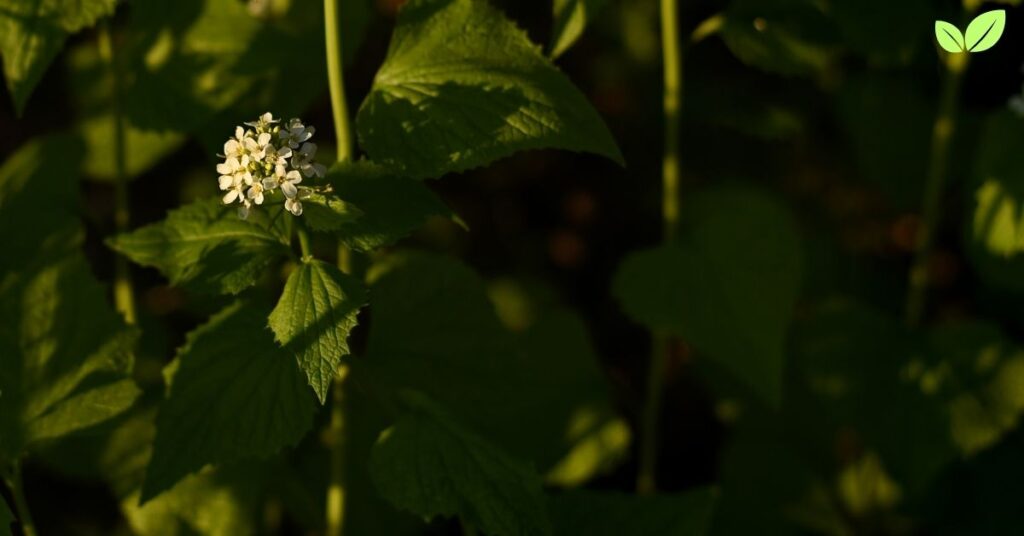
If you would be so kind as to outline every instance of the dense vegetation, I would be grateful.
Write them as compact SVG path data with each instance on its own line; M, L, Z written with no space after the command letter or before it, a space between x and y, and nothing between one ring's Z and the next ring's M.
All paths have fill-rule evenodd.
M0 54L5 82L0 137L0 534L487 534L492 535L1015 534L1024 529L1024 433L1017 424L1024 405L1024 110L1017 0L554 0L550 3L483 0L0 0Z

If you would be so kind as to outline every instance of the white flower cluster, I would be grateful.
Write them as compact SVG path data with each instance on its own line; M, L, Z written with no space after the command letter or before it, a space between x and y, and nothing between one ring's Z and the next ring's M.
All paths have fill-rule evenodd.
M225 204L240 203L238 213L241 218L246 219L253 205L262 205L267 197L273 195L279 188L285 199L283 207L296 216L303 214L301 200L309 197L313 190L299 185L304 177L323 177L326 171L324 166L314 161L317 146L309 141L316 130L312 127L307 127L298 119L294 118L282 124L268 112L262 115L257 121L244 123L248 128L236 127L235 136L224 144L224 162L217 165L220 189L227 192L222 199Z

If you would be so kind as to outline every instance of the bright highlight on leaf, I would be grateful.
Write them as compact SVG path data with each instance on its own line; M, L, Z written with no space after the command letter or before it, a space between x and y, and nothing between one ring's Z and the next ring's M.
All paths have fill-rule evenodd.
M147 470L140 501L146 502L207 465L270 456L283 447L296 444L311 427L314 407L300 371L288 354L276 345L266 325L267 309L257 303L237 302L215 315L204 325L190 333L185 345L167 370L171 371L167 396L160 406L152 458Z
M949 53L976 52L981 52L992 48L1000 39L1005 29L1006 19L1006 10L997 10L984 13L976 17L969 25L966 32L966 36L956 27L950 23L941 20L935 22L935 33L938 44Z
M357 117L359 140L371 160L416 178L432 178L481 166L523 150L549 148L595 153L622 163L622 156L606 125L581 92L550 61L517 25L483 0L412 0L402 8L387 56Z
M342 272L334 266L319 260L306 261L290 275L279 302L269 317L269 324L281 345L294 354L320 401L324 403L341 358L349 353L347 338L350 332L356 325L356 316L360 308L366 304L365 291L358 280Z

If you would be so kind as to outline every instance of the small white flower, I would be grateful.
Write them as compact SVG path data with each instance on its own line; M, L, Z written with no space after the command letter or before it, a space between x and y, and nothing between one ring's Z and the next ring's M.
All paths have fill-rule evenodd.
M287 210L296 216L300 216L302 214L303 210L301 202L297 199L286 199L284 206L286 210Z
M264 185L260 182L254 182L247 192L247 199L252 201L257 205L261 205L264 201Z
M299 119L293 118L281 128L278 134L281 139L285 141L290 148L294 149L299 148L300 144L309 140L315 132L315 127L305 127Z
M301 200L309 197L313 193L309 188L303 187L299 187L295 196L295 197L286 199L284 206L286 210L287 210L296 216L300 216L303 211Z
M279 177L280 187L282 192L287 198L292 199L296 197L298 192L297 185L302 182L302 176L298 171L293 170L288 172L283 178Z
M266 112L258 118L258 120L254 122L246 122L245 124L252 127L257 129L259 131L264 131L268 130L270 126L279 122L279 120L275 119L270 112Z
M314 161L317 147L314 143L304 143L299 151L293 154L292 163L293 168L300 170L307 178L312 176L323 177L326 172L325 166Z

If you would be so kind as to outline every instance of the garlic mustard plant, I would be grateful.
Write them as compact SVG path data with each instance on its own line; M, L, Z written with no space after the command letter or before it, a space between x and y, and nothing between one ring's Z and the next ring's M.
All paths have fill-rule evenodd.
M301 200L307 198L319 189L314 186L300 186L304 176L322 178L326 172L325 166L315 161L317 146L309 141L315 132L314 127L304 125L300 119L293 118L283 124L268 111L255 121L236 127L234 136L225 142L222 157L225 161L217 165L219 189L225 192L222 198L224 204L239 203L238 212L240 218L246 219L254 206L262 205L275 196L279 189L284 207L295 216L300 216L303 210Z

